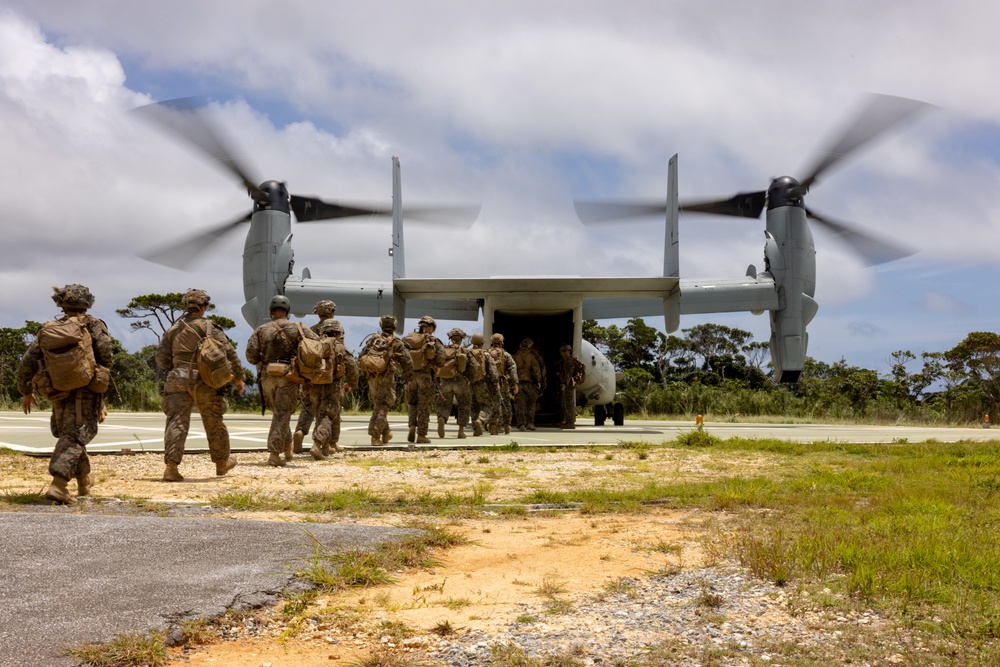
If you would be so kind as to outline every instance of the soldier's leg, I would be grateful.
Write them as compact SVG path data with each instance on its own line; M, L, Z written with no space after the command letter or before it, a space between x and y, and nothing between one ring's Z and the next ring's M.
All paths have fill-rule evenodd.
M183 456L186 439L188 433L193 401L192 396L186 391L165 393L162 403L162 409L166 416L166 421L164 435L164 460L166 464L180 465Z
M81 389L72 392L68 398L53 401L52 430L58 433L58 438L51 456L48 470L54 479L45 495L49 499L59 503L72 503L73 499L66 486L69 480L84 477L84 486L88 486L86 477L89 475L90 467L85 448L97 433L97 412L100 396Z
M396 402L395 383L395 378L391 373L379 377L374 399L375 407L371 429L372 444L377 446L382 444L381 436L388 428L387 413Z
M328 412L330 423L330 435L322 449L323 455L329 455L333 452L338 452L343 450L339 447L339 440L341 428L342 398L342 389L340 381L335 381L331 386Z
M278 378L283 384L276 387L274 396L275 400L271 428L269 434L269 451L271 451L271 442L273 437L275 449L284 453L285 461L290 461L292 457L292 448L291 417L297 405L299 388L298 386Z
M537 386L532 383L528 383L521 388L525 390L525 416L526 422L525 427L529 430L535 430L535 416L537 408L538 396L538 391Z
M424 373L415 373L411 381L406 388L407 411L408 419L408 426L415 429L418 424L417 416L418 412L419 392L420 379L424 376Z
M457 422L459 426L459 437L464 437L464 429L469 424L471 409L471 388L468 381L459 379L456 383L455 391L457 406Z
M426 436L428 431L430 416L436 392L434 380L429 373L422 373L414 379L419 379L417 389L418 398L417 403L416 422L417 432L418 436Z
M224 415L227 410L227 404L224 397L220 396L216 390L201 383L195 390L195 399L206 433L211 459L215 464L226 463L230 458L230 439L228 429L223 421Z
M300 399L302 407L297 419L295 428L293 434L293 453L302 453L304 436L308 434L314 419L314 412L311 405L311 398L308 391L303 387L300 392Z

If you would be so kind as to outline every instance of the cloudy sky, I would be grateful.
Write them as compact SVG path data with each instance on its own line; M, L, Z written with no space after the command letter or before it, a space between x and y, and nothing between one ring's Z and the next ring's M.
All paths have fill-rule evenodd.
M148 247L241 215L251 204L232 176L126 113L151 101L202 94L259 179L285 180L293 193L349 200L389 200L393 154L402 160L404 202L482 202L482 214L469 231L407 227L407 268L409 277L508 275L656 275L662 268L663 221L652 219L608 227L584 227L574 215L573 198L663 197L669 156L679 152L681 196L705 197L766 188L771 177L803 171L870 92L916 98L938 107L864 150L826 176L807 197L810 208L920 249L908 259L867 269L838 238L816 229L819 314L810 326L810 356L887 371L894 350L945 351L973 330L1000 331L997 276L1000 263L1000 97L994 83L1000 60L1000 5L992 2L867 1L674 1L332 2L0 0L0 170L5 193L0 271L0 327L54 317L50 287L73 282L88 284L97 297L94 311L131 350L156 341L149 332L133 333L115 311L136 295L198 287L208 290L221 313L241 322L233 337L244 341L251 331L240 319L242 234L237 233L190 273L164 268L136 257ZM365 222L293 226L296 266L321 279L389 279L389 224ZM680 228L682 278L738 278L751 263L762 269L763 222L685 215ZM767 340L767 318L748 314L682 318L682 329L707 320L745 329ZM346 317L349 344L356 345L375 321Z

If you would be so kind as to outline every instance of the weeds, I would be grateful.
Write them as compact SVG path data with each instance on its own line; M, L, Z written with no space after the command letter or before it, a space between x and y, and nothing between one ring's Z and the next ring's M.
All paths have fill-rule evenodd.
M167 650L165 644L165 634L160 632L141 635L120 635L110 642L95 644L87 644L80 648L70 649L64 652L65 656L71 657L91 667L158 667L167 663Z

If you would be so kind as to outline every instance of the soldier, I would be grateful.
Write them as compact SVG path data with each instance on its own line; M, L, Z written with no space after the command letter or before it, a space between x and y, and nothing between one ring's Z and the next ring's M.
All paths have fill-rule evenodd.
M316 333L328 340L329 354L328 358L334 370L332 383L326 384L309 383L305 388L312 414L316 416L317 422L310 453L314 459L322 460L332 452L340 452L339 441L341 425L341 406L342 394L350 391L358 382L358 367L353 357L343 343L344 329L340 323L331 318L321 322Z
M52 405L51 432L57 439L47 470L53 479L45 495L47 499L60 504L72 504L74 500L66 487L70 479L76 478L78 496L88 496L93 483L89 459L85 447L96 435L104 414L103 395L107 388L112 360L112 339L103 321L86 313L95 301L87 286L72 284L61 288L54 288L53 300L65 315L55 321L44 324L22 358L17 375L17 385L22 397L22 411L29 415L32 404L39 405L33 394L36 390L48 397ZM53 359L51 350L68 342L57 334L62 331L76 337L73 353L72 368L62 368L60 361Z
M518 430L528 430L532 431L536 430L534 421L539 392L545 389L545 371L544 366L539 359L539 355L533 349L533 341L529 338L525 338L521 343L518 351L514 357L517 369L519 388L515 398L515 416Z
M272 418L267 443L269 454L267 464L276 467L283 466L293 458L293 443L290 425L290 419L298 401L299 387L285 378L291 368L291 360L296 357L299 342L302 336L313 339L318 339L317 335L309 329L294 325L286 319L291 310L287 297L279 295L272 298L269 308L272 321L259 326L248 340L245 354L247 361L257 367L264 404L272 410Z
M304 390L301 392L302 408L298 417L293 435L293 453L302 453L304 436L308 434L314 418L311 409L310 399ZM320 300L315 306L313 312L319 316L319 321L310 327L314 333L320 334L320 329L327 321L338 322L333 318L336 310L336 304L329 300Z
M512 399L519 392L518 373L513 356L503 349L504 339L502 334L494 333L491 338L491 346L488 351L494 361L499 380L499 409L493 415L489 423L489 432L493 435L497 435L501 429L505 434L509 434L512 415Z
M440 383L440 398L437 414L437 430L439 438L444 438L445 427L453 402L457 403L458 438L466 438L465 428L469 421L471 409L471 380L477 373L477 364L473 355L463 346L462 342L466 335L464 331L458 328L454 328L448 332L450 344L444 348L443 362L437 372ZM478 435L482 433L480 426Z
M396 317L389 315L380 317L380 332L369 336L358 359L358 367L366 374L370 399L373 406L373 413L369 425L372 446L381 446L392 438L387 419L387 413L395 404L396 398L394 369L398 366L408 387L414 375L411 356L402 342L394 333L397 325Z
M585 365L572 355L572 347L566 343L560 349L561 356L556 365L556 372L560 385L560 397L561 421L558 425L564 429L575 429L576 411L575 387L582 383L585 377Z
M478 368L471 378L472 406L472 412L474 436L480 436L483 432L484 425L488 428L493 416L499 412L499 381L497 369L493 358L483 347L485 336L481 333L474 333L471 338L472 347L469 351L474 359ZM490 432L495 435L495 431Z
M203 339L210 336L224 346L235 386L241 396L244 392L243 369L233 346L224 332L204 317L210 303L210 296L202 290L190 289L183 296L182 302L186 312L165 333L160 340L155 357L157 367L167 373L163 396L162 408L166 416L164 439L165 470L162 479L166 482L180 482L184 479L178 469L182 459L190 422L192 406L196 405L205 428L211 459L216 465L216 474L221 477L238 464L236 458L230 455L229 433L223 421L227 406L225 398L199 375L196 353Z
M407 440L411 443L427 444L431 442L427 436L431 409L436 393L436 373L444 354L444 346L433 334L436 329L436 322L431 316L424 316L419 320L417 329L403 337L402 341L411 356L413 371L413 379L407 386L408 425L409 429Z

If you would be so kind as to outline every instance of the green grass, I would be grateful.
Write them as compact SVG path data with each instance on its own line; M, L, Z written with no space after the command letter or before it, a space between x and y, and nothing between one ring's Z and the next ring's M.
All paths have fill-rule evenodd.
M91 667L157 667L167 663L167 650L165 644L165 635L161 633L152 633L144 635L120 635L110 642L98 644L87 644L82 647L66 650L64 655L74 658Z

